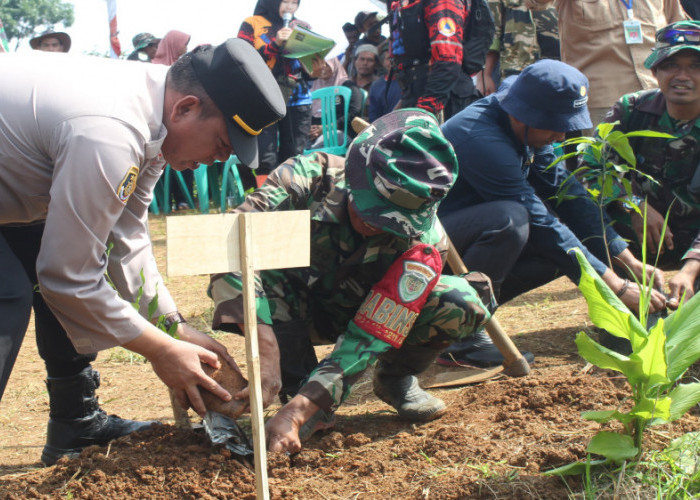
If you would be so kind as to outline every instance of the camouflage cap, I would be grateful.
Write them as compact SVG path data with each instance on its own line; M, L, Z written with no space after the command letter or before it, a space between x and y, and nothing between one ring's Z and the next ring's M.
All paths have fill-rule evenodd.
M160 39L150 33L144 32L136 35L132 38L132 43L134 47L134 50L140 50L145 48L152 44L160 42Z
M454 183L458 170L457 158L451 145L442 133L433 115L423 110L415 108L405 108L385 115L374 122L355 138L348 151L346 159L346 180L350 189L352 206L364 221L382 230L399 236L414 237L426 232L435 224L438 205Z
M654 68L660 63L669 57L682 50L690 49L700 51L700 21L680 21L666 26L657 31L655 47L645 61L644 66L648 69Z

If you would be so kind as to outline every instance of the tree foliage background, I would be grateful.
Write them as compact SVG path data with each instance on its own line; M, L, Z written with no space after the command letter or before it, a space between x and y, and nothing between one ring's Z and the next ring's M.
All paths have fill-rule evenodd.
M72 26L74 19L74 8L72 4L58 0L0 0L0 15L8 40L15 43L15 49L22 39L33 36L59 23L66 27Z

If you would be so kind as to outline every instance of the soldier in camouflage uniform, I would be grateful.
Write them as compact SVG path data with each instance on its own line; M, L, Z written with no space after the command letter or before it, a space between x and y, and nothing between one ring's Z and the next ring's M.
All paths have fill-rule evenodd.
M290 335L309 343L335 343L335 350L316 367L294 397L267 423L269 450L296 452L301 448L300 439L332 421L332 414L347 397L355 381L379 358L374 380L375 395L396 408L402 418L424 422L442 414L446 405L420 388L414 375L424 371L444 347L473 333L491 314L467 279L486 284L481 293L490 306L493 300L488 279L482 275L450 276L440 274L447 248L445 233L436 216L437 206L452 185L458 169L453 149L443 136L434 117L424 110L407 108L385 115L360 134L351 145L346 159L321 153L291 158L273 171L264 185L245 199L238 212L307 209L311 211L311 264L308 268L260 272L256 282L258 326L264 344L273 329L279 340L283 371L286 357L296 355L285 350ZM209 290L216 306L213 327L239 330L243 320L240 276L234 273L214 276ZM261 346L261 361L267 357Z
M551 8L541 11L532 11L524 4L524 0L490 0L488 4L494 18L496 29L493 43L490 48L483 73L477 74L477 87L485 96L495 92L497 86L493 73L500 62L500 79L519 74L525 67L543 58L560 59L557 18L556 9Z
M636 174L630 179L633 193L629 193L631 201L643 211L645 200L647 213L647 248L653 252L660 248L662 262L682 262L682 268L669 282L669 307L676 307L684 292L688 298L697 292L700 273L700 21L680 21L657 31L655 48L645 62L645 66L651 69L659 84L659 89L641 91L623 96L614 106L603 121L610 123L620 122L615 127L624 132L639 130L652 130L669 134L674 138L632 138L630 142L637 160L636 169L653 177L658 184ZM616 227L619 233L637 243L642 241L643 219L629 205L611 207L612 216L620 223ZM662 241L661 232L665 215L670 208L668 228ZM586 157L588 164L595 167L593 160Z

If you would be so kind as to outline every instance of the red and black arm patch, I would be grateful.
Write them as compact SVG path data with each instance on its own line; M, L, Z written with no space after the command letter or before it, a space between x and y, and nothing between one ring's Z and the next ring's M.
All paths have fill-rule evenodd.
M425 2L424 16L428 30L431 47L431 64L439 61L462 64L463 54L463 42L464 28L468 14L468 4L463 0L430 0Z
M430 293L438 281L442 267L442 262L439 252L432 245L420 244L408 250L392 264L382 279L374 285L353 320L357 326L369 334L397 348L401 346L414 324Z

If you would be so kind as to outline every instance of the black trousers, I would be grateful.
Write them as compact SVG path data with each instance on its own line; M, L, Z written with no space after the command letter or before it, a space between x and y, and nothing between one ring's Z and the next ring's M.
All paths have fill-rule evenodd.
M311 105L302 105L300 106L288 106L286 116L275 124L265 128L258 137L259 163L256 174L268 174L280 164L289 158L300 154L304 151L310 131L311 123Z
M401 102L401 108L415 107L419 98L423 95L427 82L429 74L429 68L427 64L424 64L398 71L397 76L397 81L402 91ZM476 89L470 76L460 72L458 79L451 90L443 112L445 121L456 114L479 98L480 96Z
M26 332L32 307L35 314L36 339L39 353L46 365L48 377L63 377L76 375L96 359L96 354L78 354L63 328L35 288L38 282L36 272L36 262L39 251L44 227L43 223L29 226L14 227L0 226L0 298L0 317L4 323L0 332L0 399L1 399Z

